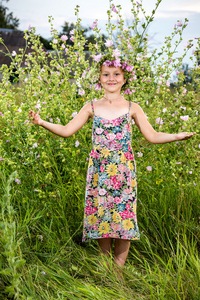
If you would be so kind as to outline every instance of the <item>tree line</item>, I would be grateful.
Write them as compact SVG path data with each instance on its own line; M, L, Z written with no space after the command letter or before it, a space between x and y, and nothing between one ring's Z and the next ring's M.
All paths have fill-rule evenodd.
M4 28L17 30L19 27L20 21L17 17L13 15L13 12L9 12L9 9L5 6L5 2L9 2L9 0L1 0L0 3L0 28ZM87 50L89 42L93 44L96 43L94 34L90 33L91 29L92 28L80 26L80 29L83 33L83 35L87 41L85 48ZM62 27L62 33L61 31L59 36L64 35L70 36L70 32L75 29L75 24L66 21ZM40 35L40 40L44 46L47 50L51 50L53 48L52 47L51 43L53 38L47 39L41 36ZM71 41L70 38L66 41L67 46L68 45L73 45L72 39ZM103 39L106 39L106 36L103 35Z

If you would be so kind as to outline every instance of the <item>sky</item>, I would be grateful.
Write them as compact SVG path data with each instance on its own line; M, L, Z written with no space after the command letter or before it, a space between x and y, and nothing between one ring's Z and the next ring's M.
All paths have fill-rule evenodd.
M81 24L86 27L88 27L98 18L98 23L103 32L104 25L107 21L107 11L109 8L109 0L59 0L55 1L51 0L8 0L10 1L4 4L10 10L7 12L12 12L20 21L19 29L24 30L28 29L29 25L36 28L36 33L41 35L45 38L50 38L50 25L47 18L51 16L55 19L53 20L54 28L61 32L65 21L70 22L75 22L76 18L74 12L75 5L80 5L79 12L79 16L82 20ZM182 55L184 45L187 41L195 38L200 37L200 0L162 0L156 12L154 21L149 28L148 32L151 42L152 48L158 48L163 45L164 37L170 35L178 19L184 21L185 17L189 19L189 23L184 32L183 37L183 41L179 49L179 54ZM130 0L115 0L113 2L116 7L119 3L122 7L122 15L124 19L131 19L131 12L132 4ZM151 12L155 7L156 0L143 0L142 3L146 13L150 15ZM189 57L192 53L191 49L184 62L189 63Z

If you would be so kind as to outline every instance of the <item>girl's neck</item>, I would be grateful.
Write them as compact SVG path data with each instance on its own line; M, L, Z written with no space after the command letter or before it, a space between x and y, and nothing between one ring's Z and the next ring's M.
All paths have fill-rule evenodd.
M115 94L111 95L113 94L106 95L108 94L104 94L103 98L109 102L110 103L120 100L122 100L122 98L123 98L121 94L117 94L119 95Z

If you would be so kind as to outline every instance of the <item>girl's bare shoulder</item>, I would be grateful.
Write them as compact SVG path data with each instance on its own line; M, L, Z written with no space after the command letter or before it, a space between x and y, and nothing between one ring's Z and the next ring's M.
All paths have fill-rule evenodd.
M132 117L135 117L137 113L142 112L142 109L139 104L135 103L136 102L131 102L131 104L130 113Z
M91 102L87 102L82 108L80 112L87 113L89 117L92 117L93 115L92 104L92 100Z

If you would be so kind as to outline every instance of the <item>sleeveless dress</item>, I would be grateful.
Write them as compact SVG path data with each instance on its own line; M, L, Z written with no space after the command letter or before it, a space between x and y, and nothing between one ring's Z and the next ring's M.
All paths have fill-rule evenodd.
M89 156L89 163L87 172L83 232L83 242L89 239L112 238L117 238L131 240L136 240L140 238L136 214L137 192L136 169L133 152L131 145L131 138L132 140L130 109L131 101L129 104L129 112L115 119L110 120L96 116L94 113L93 100L91 103L93 114L93 147Z

